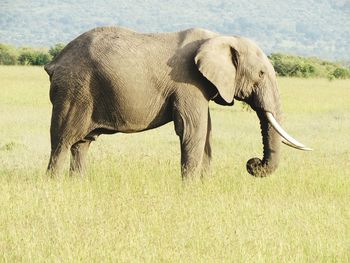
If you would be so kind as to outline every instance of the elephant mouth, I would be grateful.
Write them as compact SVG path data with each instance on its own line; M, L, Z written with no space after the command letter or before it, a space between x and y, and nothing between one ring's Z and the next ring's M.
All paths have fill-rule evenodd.
M277 133L283 138L282 141L285 144L296 149L306 151L311 151L314 150L310 148L301 143L288 134L280 125L274 117L272 113L268 112L265 112L266 117L268 121Z

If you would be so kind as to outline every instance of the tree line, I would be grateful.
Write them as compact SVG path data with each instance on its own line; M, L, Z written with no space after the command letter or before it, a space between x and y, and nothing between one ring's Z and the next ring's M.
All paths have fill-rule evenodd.
M51 61L52 59L56 57L59 52L63 49L65 45L61 43L56 44L48 49L43 48L39 48L23 47L17 48L13 46L0 43L0 65L44 65Z
M340 64L323 60L316 57L304 57L279 53L272 53L269 58L278 76L289 77L314 78L343 79L350 79L350 67L345 67ZM61 43L59 43L47 49L43 48L20 47L18 48L10 45L0 44L0 65L44 65L49 62L58 55L65 45Z
M304 57L286 54L276 53L272 53L269 58L278 76L292 77L311 78L317 78L324 77L330 79L350 79L350 68L337 63L322 60L316 57Z

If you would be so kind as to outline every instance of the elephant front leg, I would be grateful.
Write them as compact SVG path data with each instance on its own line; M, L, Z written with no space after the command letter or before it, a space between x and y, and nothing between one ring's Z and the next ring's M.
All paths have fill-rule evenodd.
M201 175L204 176L209 174L210 172L210 164L212 156L211 141L211 119L209 109L208 110L208 115L206 139L205 143L204 152L202 160L202 166Z
M203 172L203 168L207 169L209 165L210 155L211 154L210 145L206 145L207 140L208 114L206 109L205 113L195 115L195 113L189 112L175 112L174 116L175 130L180 139L181 149L181 170L182 178L185 179L192 177Z

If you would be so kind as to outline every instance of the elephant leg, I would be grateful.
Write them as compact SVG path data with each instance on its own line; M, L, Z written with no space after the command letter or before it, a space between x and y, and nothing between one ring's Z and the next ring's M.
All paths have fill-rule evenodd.
M206 146L207 129L207 124L208 118L207 116L208 110L200 111L193 106L195 112L178 110L174 111L174 118L175 130L177 134L180 138L181 150L181 170L182 178L185 179L193 176L202 171L202 167L203 159L207 162L208 160L207 156L204 158L204 154ZM208 154L210 152L210 148L207 147Z
M62 111L63 107L55 107L54 105L52 112L50 132L51 142L51 153L47 170L47 174L53 177L57 176L61 174L66 156L70 147L67 136L66 136L64 119L62 114L68 111Z
M76 143L71 146L71 150L70 171L70 175L78 174L83 175L84 175L85 171L85 163L87 154L91 141L89 140L83 140L85 141L80 141Z
M211 142L211 119L209 110L208 108L208 112L207 129L206 138L204 152L202 162L202 170L201 172L202 176L210 173L210 164L212 155Z
M82 123L83 117L87 115L86 112L78 112L74 106L68 105L58 106L53 107L50 130L51 142L51 153L49 162L47 170L47 174L53 176L57 176L61 173L63 169L64 163L71 147L74 143L82 140L87 132L86 124ZM78 131L76 127L80 127Z
M58 175L62 172L63 165L69 149L69 145L65 144L67 143L61 142L63 143L52 144L52 148L48 166L47 170L47 174L48 174L53 177L57 176Z

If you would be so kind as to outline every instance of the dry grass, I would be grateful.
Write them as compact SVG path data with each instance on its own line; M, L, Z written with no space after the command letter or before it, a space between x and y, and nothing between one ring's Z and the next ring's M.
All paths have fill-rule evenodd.
M340 81L293 79L279 79L284 110L284 126L290 133L316 151L302 152L284 147L280 168L271 177L259 179L249 176L245 170L245 161L254 156L261 156L262 148L257 118L253 112L245 112L238 103L233 107L221 107L212 104L213 134L213 174L203 182L181 183L179 167L179 144L172 124L144 133L128 135L101 136L92 146L89 155L89 173L84 179L65 176L53 181L44 176L49 154L49 123L51 110L48 97L48 78L41 67L0 67L0 261L9 262L47 261L82 262L90 261L149 262L350 262L350 81Z

